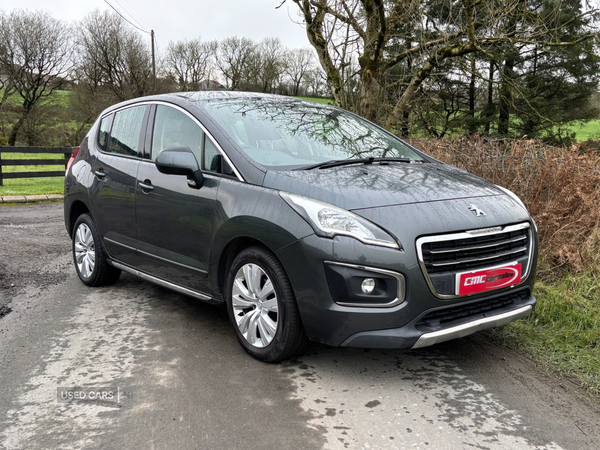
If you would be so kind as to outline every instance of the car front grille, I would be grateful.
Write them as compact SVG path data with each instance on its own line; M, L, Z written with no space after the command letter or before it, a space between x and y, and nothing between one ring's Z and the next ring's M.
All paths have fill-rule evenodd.
M428 313L419 320L416 325L416 329L429 328L439 329L462 320L493 315L501 312L512 305L516 307L523 304L530 296L530 289L528 288L489 299L455 305L448 307L435 310Z
M429 284L436 293L448 297L455 296L454 287L456 274L517 262L522 264L523 278L528 274L531 245L531 230L528 223L524 223L491 230L478 230L454 234L422 237L417 240L417 246L419 253L420 263Z

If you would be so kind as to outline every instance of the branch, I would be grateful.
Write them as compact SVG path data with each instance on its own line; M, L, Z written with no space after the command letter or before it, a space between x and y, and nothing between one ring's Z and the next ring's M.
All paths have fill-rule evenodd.
M314 7L323 12L331 15L342 22L347 24L351 26L357 34L359 34L365 40L365 32L359 23L352 14L354 13L354 11L350 11L345 1L342 0L342 4L348 16L343 15L334 9L328 6L327 0L310 0L310 4Z

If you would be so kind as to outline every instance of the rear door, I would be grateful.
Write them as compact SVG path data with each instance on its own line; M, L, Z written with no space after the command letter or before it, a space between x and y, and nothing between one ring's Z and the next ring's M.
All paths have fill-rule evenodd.
M146 139L146 156L140 164L137 178L136 205L139 266L141 270L163 279L210 295L211 291L208 276L212 238L217 218L216 199L220 179L205 172L204 185L199 190L189 187L186 176L162 174L157 169L153 161L161 151L173 147L188 147L194 152L200 167L206 138L205 134L195 118L179 107L160 104L152 107L150 124Z
M104 246L111 257L130 265L135 265L136 257L135 193L137 172L139 167L143 140L142 131L147 117L148 105L139 105L125 108L102 118L98 135L95 144L97 151L91 161L94 180L89 192L93 210L93 217L103 239Z

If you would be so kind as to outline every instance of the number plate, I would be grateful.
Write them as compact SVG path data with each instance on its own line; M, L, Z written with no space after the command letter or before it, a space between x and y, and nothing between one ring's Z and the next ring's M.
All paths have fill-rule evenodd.
M517 263L476 271L460 273L456 275L456 292L460 295L465 295L483 292L501 288L518 284L521 282L521 264Z

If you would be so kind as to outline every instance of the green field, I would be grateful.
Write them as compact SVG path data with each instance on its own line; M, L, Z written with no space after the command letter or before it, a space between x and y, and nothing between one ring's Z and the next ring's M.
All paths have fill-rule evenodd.
M334 100L329 98L311 97L303 97L299 96L298 98L318 103L331 105L335 105L335 101Z
M570 131L576 133L576 140L579 142L590 140L600 140L600 119L581 124L578 124L570 126Z
M58 106L66 109L68 106L68 102L70 97L73 93L72 91L62 90L58 90L53 92L51 96L43 100L40 106ZM23 101L19 94L14 94L10 95L6 101L6 104L16 106L22 105ZM4 93L4 89L0 89L0 100Z

